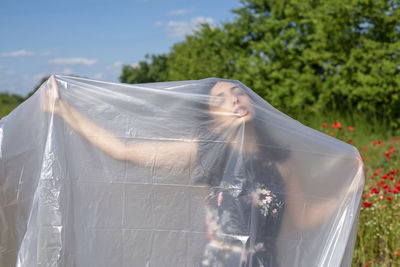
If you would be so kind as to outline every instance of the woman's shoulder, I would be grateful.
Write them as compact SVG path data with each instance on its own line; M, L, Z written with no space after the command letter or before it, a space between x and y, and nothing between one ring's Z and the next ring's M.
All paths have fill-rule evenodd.
M220 179L222 175L224 168L226 162L229 154L229 148L227 142L221 142L217 140L198 140L193 144L195 145L196 155L195 160L191 161L195 164L192 169L192 180L195 184L199 184L216 185Z

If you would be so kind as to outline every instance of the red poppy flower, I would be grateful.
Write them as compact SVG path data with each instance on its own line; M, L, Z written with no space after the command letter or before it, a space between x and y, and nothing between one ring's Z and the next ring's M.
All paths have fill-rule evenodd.
M353 143L353 139L350 139L346 142L350 143Z
M334 136L334 132L331 132L330 135L333 136Z
M327 123L323 123L322 126L322 127L326 128L328 126Z
M363 203L363 207L366 208L371 206L373 204L369 201L367 201Z
M400 256L400 252L395 252L396 257L397 256Z
M382 141L380 140L379 139L377 143L379 147L380 146L382 145Z
M362 149L365 151L368 149L367 146L363 146Z
M386 151L384 152L386 156L389 156L390 154L390 152L388 151Z
M374 173L375 177L376 176L383 171L382 170L381 168L378 169L376 169Z
M371 193L378 194L380 191L378 188L374 187L371 188Z
M352 126L348 126L348 130L351 131L355 130L354 129L354 127Z
M388 196L387 198L390 202L393 198L392 196Z
M387 184L383 184L382 187L382 188L387 189L389 186Z
M377 143L375 141L371 141L371 145L373 146Z

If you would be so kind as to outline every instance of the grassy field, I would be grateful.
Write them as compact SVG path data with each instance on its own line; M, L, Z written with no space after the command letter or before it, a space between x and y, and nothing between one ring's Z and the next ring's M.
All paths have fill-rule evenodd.
M363 199L352 266L400 266L400 212L400 159L398 154L400 149L400 135L395 131L384 125L389 125L383 118L364 118L358 115L339 116L334 114L325 116L309 117L304 116L297 119L306 125L347 142L357 147L364 160L366 171L366 181L363 194Z

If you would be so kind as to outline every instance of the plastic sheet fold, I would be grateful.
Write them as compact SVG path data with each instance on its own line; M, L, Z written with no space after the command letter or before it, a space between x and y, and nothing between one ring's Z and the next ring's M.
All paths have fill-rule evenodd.
M126 85L58 75L52 77L29 99L0 121L0 266L212 266L216 267L327 266L350 266L357 228L364 177L362 159L354 147L303 125L274 108L239 81L212 78L200 80Z

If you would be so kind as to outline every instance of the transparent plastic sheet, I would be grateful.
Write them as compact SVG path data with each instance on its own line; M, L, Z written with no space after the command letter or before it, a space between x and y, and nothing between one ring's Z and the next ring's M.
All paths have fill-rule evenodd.
M56 76L54 80L50 79L30 98L0 122L0 266L253 266L350 266L357 227L364 176L360 155L354 147L302 125L274 108L240 82L213 78L201 80L130 85L109 83L74 77Z

